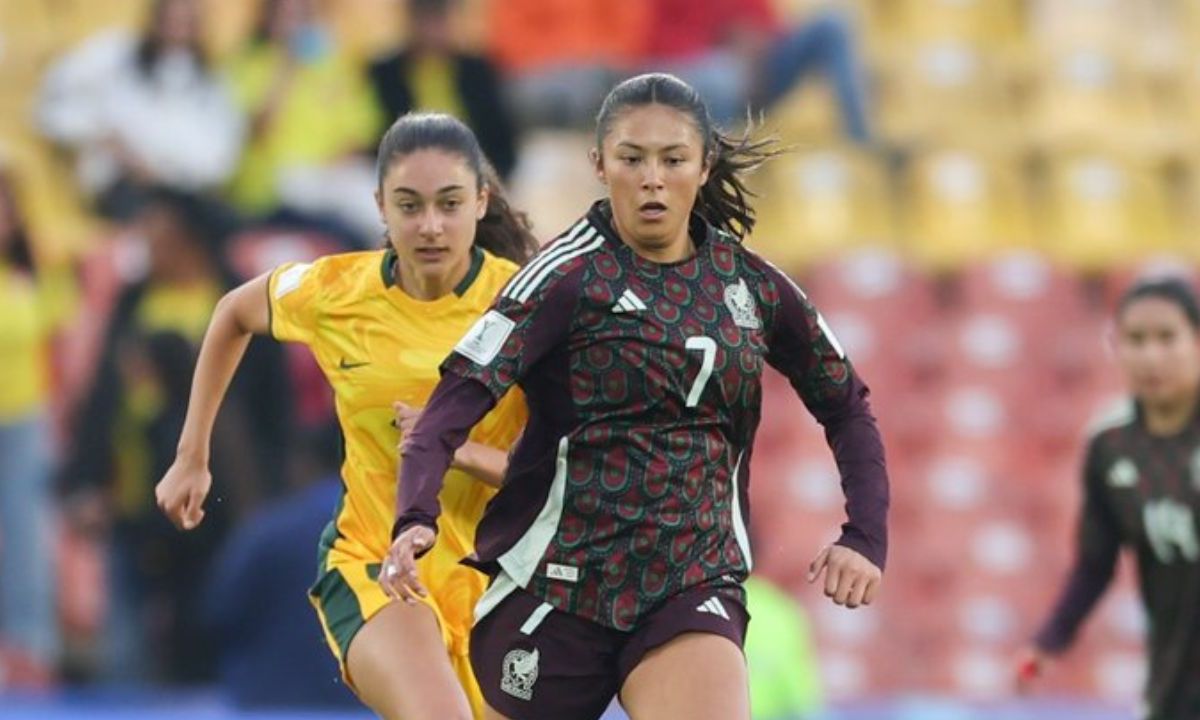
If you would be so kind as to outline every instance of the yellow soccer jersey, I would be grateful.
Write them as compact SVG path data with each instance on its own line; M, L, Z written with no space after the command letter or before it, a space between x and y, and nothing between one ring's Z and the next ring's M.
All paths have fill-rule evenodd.
M345 441L345 458L342 468L345 490L326 541L332 543L322 568L339 561L381 562L388 550L395 509L399 431L392 425L394 400L419 408L425 405L439 379L438 366L518 268L514 263L474 249L470 271L454 292L434 301L417 301L392 283L393 252L381 250L325 256L312 263L290 263L277 268L269 279L270 331L277 340L307 343L335 393L335 404ZM439 525L439 543L446 543L465 554L473 548L475 526L494 491L464 472L450 469L440 498L448 521ZM472 431L469 439L505 451L514 443L526 421L525 397L515 391L509 394Z

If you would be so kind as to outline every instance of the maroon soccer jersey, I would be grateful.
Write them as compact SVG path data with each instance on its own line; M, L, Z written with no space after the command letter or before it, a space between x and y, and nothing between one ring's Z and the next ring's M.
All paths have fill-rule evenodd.
M840 540L882 567L885 560L887 487L882 448L862 385L824 321L793 282L770 264L696 216L690 226L696 255L678 263L660 265L640 257L616 236L606 202L599 204L520 272L443 365L444 378L405 455L400 490L400 526L436 518L439 462L458 441L459 427L519 383L531 407L529 424L511 459L505 485L489 506L477 531L475 563L489 572L500 572L559 609L625 631L667 598L700 583L737 595L752 563L747 527L750 455L761 407L761 377L765 361L787 375L811 412L827 427L847 491L849 521Z
M1078 628L1111 580L1121 545L1136 551L1140 589L1149 619L1149 669L1146 695L1148 720L1200 720L1200 523L1200 416L1174 437L1155 437L1146 430L1139 413L1133 408L1093 437L1088 450L1084 473L1085 501L1078 532L1078 556L1072 576L1053 614L1036 639L1039 647L1058 652L1069 645Z

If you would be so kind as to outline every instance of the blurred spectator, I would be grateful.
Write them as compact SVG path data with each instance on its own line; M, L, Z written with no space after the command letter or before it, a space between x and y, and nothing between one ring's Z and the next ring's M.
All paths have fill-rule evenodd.
M815 717L822 707L819 664L804 609L795 600L760 576L750 576L744 584L747 595L747 607L753 618L748 630L745 647L749 675L751 706L754 720L807 720Z
M104 215L125 219L131 216L148 185L165 185L196 191L223 184L235 170L241 148L244 121L228 92L210 68L201 46L200 7L196 0L154 0L147 26L140 38L122 31L105 32L92 38L58 62L48 71L38 105L39 122L45 135L75 151L80 184Z
M303 445L302 464L310 470L311 481L280 501L247 518L224 545L209 576L205 594L204 615L220 647L220 680L224 694L239 708L300 707L362 707L356 698L341 682L336 662L325 649L319 624L314 621L306 590L317 576L317 557L313 549L329 520L329 509L337 504L343 486L337 474L341 458L341 438L336 424L317 431Z
M247 149L230 189L232 201L243 211L255 217L299 218L316 222L326 232L346 227L358 242L374 242L382 230L373 198L376 185L373 168L363 154L376 144L382 123L363 71L336 51L331 35L316 16L312 0L263 0L255 35L228 66L239 104L251 118Z
M623 71L632 69L637 60L649 19L648 4L641 0L504 0L489 3L488 23L491 52L506 72L511 101L521 126L557 126L580 127L590 125L603 98Z
M0 308L0 431L0 645L7 644L47 669L56 663L59 646L55 599L56 575L52 537L55 519L51 486L51 435L46 413L50 398L49 338L63 318L63 303L55 296L50 274L39 268L10 176L0 167Z
M705 99L716 122L727 126L745 118L748 107L765 110L784 96L808 74L819 69L827 74L835 89L847 135L862 143L870 139L863 71L853 43L853 30L838 12L824 9L797 26L784 27L767 0L652 0L643 62L649 69L674 73L697 89Z
M465 52L458 47L451 22L451 14L459 0L408 0L410 24L410 44L372 63L370 75L375 92L388 117L381 126L384 131L395 118L414 110L448 113L464 121L473 129L487 157L502 177L507 178L516 162L516 131L503 96L503 90L497 69L487 58Z
M213 308L228 284L221 255L222 232L214 210L197 198L166 190L155 192L135 220L148 245L148 276L127 288L119 298L108 328L96 378L75 425L74 447L62 475L73 517L88 524L111 524L110 603L103 657L113 678L130 681L161 680L183 682L208 680L213 673L214 648L198 624L199 569L206 566L238 507L255 474L247 466L253 456L246 424L234 407L222 417L213 446L214 496L204 528L186 535L178 534L155 507L153 485L170 465L186 408L195 353Z

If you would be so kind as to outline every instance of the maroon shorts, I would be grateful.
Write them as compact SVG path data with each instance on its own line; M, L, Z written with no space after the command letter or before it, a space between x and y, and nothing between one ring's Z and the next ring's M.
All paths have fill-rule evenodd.
M593 720L601 716L628 676L647 653L682 634L692 632L707 632L728 638L742 648L750 615L741 603L708 587L695 587L670 598L630 632L614 630L568 613L556 611L541 599L522 590L515 590L473 627L470 645L472 667L488 705L512 720Z

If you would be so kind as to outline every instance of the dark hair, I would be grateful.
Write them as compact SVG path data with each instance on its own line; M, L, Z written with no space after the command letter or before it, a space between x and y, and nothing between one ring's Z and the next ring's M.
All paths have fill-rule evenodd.
M0 259L20 271L32 274L35 270L32 246L23 214L14 189L12 179L6 170L0 169L0 201L8 210L11 236L8 240L7 247Z
M603 140L620 114L628 108L658 104L673 108L691 116L703 141L703 150L710 175L696 197L695 211L711 224L742 239L749 234L756 221L756 213L747 199L755 194L746 187L743 176L782 152L773 138L752 140L753 124L749 122L740 139L727 135L714 125L703 99L695 89L675 76L663 73L653 73L636 76L621 82L606 97L597 115L596 140L598 150L602 150Z
M523 264L538 250L538 244L531 230L531 225L526 214L515 209L509 204L498 176L486 158L473 131L459 120L449 115L440 113L409 113L397 119L382 138L377 155L377 178L381 190L387 170L399 158L420 150L434 148L462 156L477 177L477 189L489 188L489 200L485 215L478 223L475 242L480 247L498 256Z
M236 284L236 274L232 271L227 252L227 245L230 239L238 230L238 220L229 208L217 200L201 195L166 186L154 186L148 189L144 200L139 207L140 214L152 210L159 210L168 213L181 232L186 233L191 242L200 248L224 284Z
M1118 303L1117 316L1122 315L1134 303L1145 298L1155 298L1165 300L1178 306L1194 330L1200 330L1200 305L1191 286L1186 280L1175 277L1161 277L1138 281L1125 292Z
M136 64L143 74L148 75L152 72L164 49L160 33L160 28L168 4L174 2L188 2L195 6L195 0L155 0L151 7L147 24L137 48L136 55ZM197 65L201 68L207 68L207 58L201 43L200 33L198 31L190 44L189 49ZM193 12L200 12L197 8Z
M425 16L442 16L446 15L454 9L456 3L455 0L408 0L407 5L408 12L412 17Z

